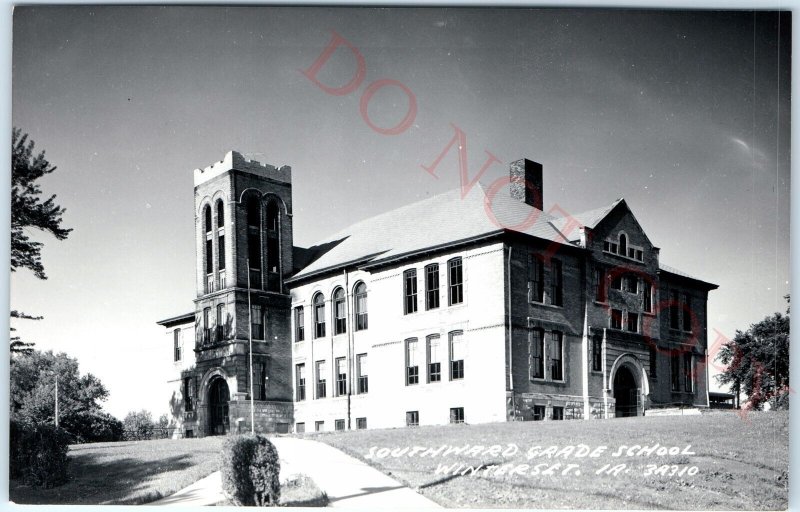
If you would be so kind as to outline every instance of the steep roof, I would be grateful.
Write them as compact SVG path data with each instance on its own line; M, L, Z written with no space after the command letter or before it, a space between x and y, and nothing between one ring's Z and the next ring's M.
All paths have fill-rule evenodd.
M606 206L583 212L573 215L568 215L554 219L551 224L568 240L574 241L579 239L579 231L576 227L585 227L593 229L619 204L625 200L621 198ZM569 225L573 222L577 222L579 226Z
M498 234L505 229L561 243L567 243L550 222L555 217L500 192L488 199L485 185L477 184L463 198L460 187L358 222L323 240L309 250L319 249L316 259L300 270L291 280L298 280L342 265L360 263L376 264L419 252L466 242Z

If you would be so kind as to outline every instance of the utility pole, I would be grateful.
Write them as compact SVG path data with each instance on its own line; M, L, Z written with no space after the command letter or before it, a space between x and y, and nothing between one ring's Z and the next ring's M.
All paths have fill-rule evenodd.
M58 377L56 373L55 378L55 426L58 427L59 425L59 411L58 390L59 392L58 383Z
M251 426L251 434L255 434L254 427L254 407L253 384L253 372L252 349L252 318L251 295L251 289L249 259L249 257L246 262L248 281L248 318L249 340L249 384L250 392Z

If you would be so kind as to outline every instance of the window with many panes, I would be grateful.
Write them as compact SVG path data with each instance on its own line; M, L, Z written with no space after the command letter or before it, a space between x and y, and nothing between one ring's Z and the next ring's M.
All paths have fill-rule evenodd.
M530 379L544 379L544 330L539 328L534 328L529 331L529 363Z
M465 419L464 412L464 408L462 407L450 408L450 423L464 423Z
M406 385L414 385L419 383L419 363L418 342L417 338L410 338L405 341L406 351Z
M189 412L194 411L194 383L192 377L187 377L183 379L184 411Z
M346 359L342 357L335 360L336 378L336 396L342 396L347 394L347 370Z
M643 308L644 312L649 313L653 313L652 283L644 281L643 284Z
M439 268L438 264L432 264L425 267L425 296L426 310L434 309L439 307Z
M326 380L327 374L326 363L323 359L322 361L316 361L316 384L317 398L326 398Z
M462 258L458 257L448 261L448 303L450 306L463 303L464 292L463 287L463 271Z
M693 392L693 366L692 368L693 357L691 353L683 353L684 366L683 370L684 374L684 391L689 392Z
M356 356L356 367L358 386L358 394L368 393L368 377L367 354L360 354Z
M415 313L417 310L417 288L416 269L410 269L403 272L404 290L404 313L407 314Z
M592 371L602 371L602 336L598 335L594 335L592 339Z
M304 340L304 306L299 306L294 309L295 329L295 341L299 342Z
M295 373L296 379L296 401L302 401L306 399L306 384L305 363L300 363L296 365Z
M367 295L367 291L365 283L361 282L355 286L354 291L355 317L356 324L355 329L357 331L368 329Z
M610 316L610 328L620 330L622 329L622 318L623 314L622 310L618 309L611 309Z
M637 333L639 332L639 317L638 313L628 312L627 315L627 331Z
M343 419L336 419L335 422L335 430L337 431L341 431L345 430L345 420Z
M211 342L211 318L210 320L211 312L211 308L204 308L203 313L203 343L206 344Z
M563 356L564 342L563 333L558 331L553 331L551 335L551 359L550 357L551 365L551 379L558 381L564 380L564 363Z
M221 341L225 339L226 323L227 318L226 313L226 309L224 304L218 304L216 310L217 315L216 320L216 340Z
M462 331L454 331L449 333L450 363L450 376L451 380L463 379L465 372L464 364L465 354L465 344Z
M542 259L531 253L528 256L528 276L529 302L544 302L544 263Z
M314 335L315 338L325 337L325 300L322 293L318 293L314 296L313 303L313 307Z
M176 328L173 333L174 343L174 361L181 361L181 328Z
M557 306L563 306L563 273L562 262L554 258L551 262L551 268L552 272L551 279L551 304Z
M251 316L252 334L252 338L258 340L264 340L264 331L262 306L255 304L251 306Z
M439 335L429 335L427 339L428 373L428 382L437 382L441 381L441 360L440 337Z
M419 411L406 411L406 425L410 427L419 425Z
M367 429L367 418L365 417L358 417L360 418L356 418L356 428L360 430L363 429Z
M346 332L346 307L345 294L343 288L339 287L334 291L333 296L334 329L334 335L342 334Z

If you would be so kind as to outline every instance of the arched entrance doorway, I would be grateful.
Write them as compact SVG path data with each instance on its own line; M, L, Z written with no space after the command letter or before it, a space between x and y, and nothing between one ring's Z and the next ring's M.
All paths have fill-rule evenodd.
M209 387L208 397L209 409L209 431L210 435L221 435L229 432L229 390L226 382L221 376L214 379Z
M636 380L628 365L624 365L619 367L614 378L613 388L614 398L616 399L615 412L615 417L622 417L637 416L639 408L639 391L637 387Z

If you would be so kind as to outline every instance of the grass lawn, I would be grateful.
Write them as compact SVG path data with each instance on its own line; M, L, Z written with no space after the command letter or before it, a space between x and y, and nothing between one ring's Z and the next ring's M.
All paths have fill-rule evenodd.
M70 465L69 469L70 481L64 485L50 489L23 486L20 482L10 481L9 499L15 503L38 504L139 504L157 500L189 485L219 469L220 453L225 437L208 437L200 439L134 441L72 445L69 451Z
M414 488L443 506L483 508L697 509L764 510L786 509L788 505L788 412L750 412L744 420L734 411L717 411L697 416L640 417L597 421L524 422L478 425L460 425L325 433L314 438L349 453ZM613 456L621 446L653 446L657 443L683 451L689 444L691 454L636 456ZM455 454L421 457L422 449L410 456L415 446L437 449L443 445L484 447L480 454ZM544 453L549 446L563 447L584 444L593 450L606 445L606 450L594 457L577 457L577 448L573 455L549 457ZM494 444L506 449L511 444L518 446L517 453L500 454L485 451ZM408 451L397 457L390 455L378 459L380 448L401 449L408 447ZM472 472L464 468L481 465L498 467ZM450 472L435 474L440 466L452 468ZM606 464L610 470L624 464L617 472L602 471ZM659 466L667 474L651 474ZM563 474L569 463L578 465ZM556 463L561 465L546 474ZM529 454L530 448L542 447Z

